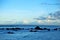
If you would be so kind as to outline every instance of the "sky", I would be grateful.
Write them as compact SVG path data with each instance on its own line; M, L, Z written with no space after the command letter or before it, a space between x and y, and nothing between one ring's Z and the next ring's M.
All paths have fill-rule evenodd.
M18 23L22 23L22 22L26 24L26 23L33 22L31 23L36 22L36 19L33 18L37 18L41 16L43 17L47 17L49 14L50 13L57 12L55 11L60 11L60 0L0 0L0 24L8 24L11 23L9 24ZM41 23L40 20L39 22ZM6 22L7 22L8 23L6 23Z

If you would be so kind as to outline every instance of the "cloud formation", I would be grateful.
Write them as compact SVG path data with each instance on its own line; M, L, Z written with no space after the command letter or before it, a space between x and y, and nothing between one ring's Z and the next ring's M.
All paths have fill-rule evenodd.
M59 19L60 21L60 11L55 11L57 12L51 13L47 16L46 17L42 17L34 18L38 21L36 22L40 22L40 24L48 24L46 25L50 24L48 25L52 24L56 24L57 25L58 24L59 26L60 22Z
M58 20L59 19L60 21L60 11L55 11L57 12L51 13L46 17L41 17L35 18L33 19L40 20L48 20L46 19L51 20Z

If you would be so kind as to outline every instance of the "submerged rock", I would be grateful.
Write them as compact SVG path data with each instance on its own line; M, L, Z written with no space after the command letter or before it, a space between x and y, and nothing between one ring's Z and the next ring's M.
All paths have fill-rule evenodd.
M57 28L53 29L56 30L57 30Z
M14 34L14 32L9 32L11 31L7 32L9 34Z

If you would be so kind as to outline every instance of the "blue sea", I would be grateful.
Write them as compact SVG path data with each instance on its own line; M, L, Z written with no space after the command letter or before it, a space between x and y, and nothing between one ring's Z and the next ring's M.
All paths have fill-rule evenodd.
M42 30L35 32L29 32L29 30L20 30L16 31L10 30L0 30L0 40L60 40L60 30L55 31L51 30L52 31L46 31ZM60 28L60 26L58 25L0 25L0 28L16 28L14 27L21 28L36 28L34 27L38 26L42 28L50 28L48 29ZM13 32L13 34L9 34L6 32Z
M0 25L0 28L11 28L15 27L22 28L36 28L34 27L38 26L42 28L60 28L60 25Z

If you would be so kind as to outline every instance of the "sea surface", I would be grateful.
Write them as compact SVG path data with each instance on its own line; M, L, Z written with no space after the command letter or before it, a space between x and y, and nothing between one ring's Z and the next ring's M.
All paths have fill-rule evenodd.
M0 25L0 28L12 28L10 27L14 28L12 27L16 28L14 27L23 28L36 28L34 27L38 26L42 28L47 28L51 29L51 31L40 30L40 31L35 32L31 32L28 30L20 30L16 31L10 30L0 30L0 40L60 40L60 30L52 30L52 29L56 28L60 28L60 26L58 25ZM13 34L9 34L6 32L13 32Z
M42 28L60 28L60 25L0 25L0 28L11 28L15 27L22 28L36 28L34 27L38 26Z

